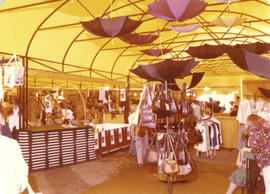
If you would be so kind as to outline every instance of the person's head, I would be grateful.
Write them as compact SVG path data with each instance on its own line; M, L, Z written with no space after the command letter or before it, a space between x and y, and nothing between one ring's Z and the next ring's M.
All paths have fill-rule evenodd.
M234 105L233 108L234 110L238 110L238 105Z
M267 121L258 115L256 114L252 114L247 117L247 121L248 127L261 126L263 126L266 122L267 124Z

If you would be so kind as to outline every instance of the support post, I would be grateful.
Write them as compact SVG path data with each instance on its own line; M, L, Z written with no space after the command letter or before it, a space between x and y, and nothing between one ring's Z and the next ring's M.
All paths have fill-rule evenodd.
M128 75L127 80L126 96L125 108L124 115L124 122L127 123L128 123L128 118L130 110L130 78Z

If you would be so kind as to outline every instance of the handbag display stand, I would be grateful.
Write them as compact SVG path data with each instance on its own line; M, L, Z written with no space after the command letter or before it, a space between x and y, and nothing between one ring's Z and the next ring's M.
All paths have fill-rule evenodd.
M177 174L178 173L172 173L168 174L160 174L159 177L160 180L165 181L167 180L168 184L168 194L171 194L172 188L172 182L176 182L173 180L176 180ZM166 130L165 139L169 139L169 137L166 137L170 134L169 125L169 118L170 117L166 116ZM165 81L165 98L167 101L168 97L168 90L167 81ZM168 149L171 145L170 146L170 141L166 141L165 140L164 144L165 142ZM170 154L167 152L170 150L166 149L163 151L165 152L164 155Z

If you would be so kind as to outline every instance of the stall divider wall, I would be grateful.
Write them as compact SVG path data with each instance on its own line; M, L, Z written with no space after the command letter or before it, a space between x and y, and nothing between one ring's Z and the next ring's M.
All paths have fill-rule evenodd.
M39 131L21 130L17 130L15 133L15 137L20 145L24 158L29 167L29 171L32 171L45 169L64 166L64 165L75 164L96 159L94 136L92 127L83 127L81 128L73 128L53 130L43 130Z
M30 172L39 170L43 170L53 168L84 162L96 159L99 156L125 148L130 145L130 135L128 127L120 127L101 131L94 133L93 127L83 127L79 128L73 128L61 129L32 131L30 130L15 130L15 137L20 145L22 152L24 158L29 167Z

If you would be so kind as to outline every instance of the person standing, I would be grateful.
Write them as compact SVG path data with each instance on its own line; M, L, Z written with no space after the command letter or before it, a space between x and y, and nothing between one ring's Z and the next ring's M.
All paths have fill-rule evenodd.
M2 135L0 135L0 157L1 155L0 162L0 193L3 194L18 194L24 191L27 186L29 185L28 182L28 167L22 155L22 152L19 145L16 140L7 137Z
M248 130L249 136L248 143L250 147L252 155L256 161L260 169L264 179L266 194L270 194L270 128L266 127L267 121L265 120L261 117L255 114L248 115L247 122L249 128L249 132Z
M149 136L151 136L152 129L148 127L142 126L140 123L139 126L137 128L135 135L136 148L137 156L138 167L143 167L145 155L148 148L149 140Z

